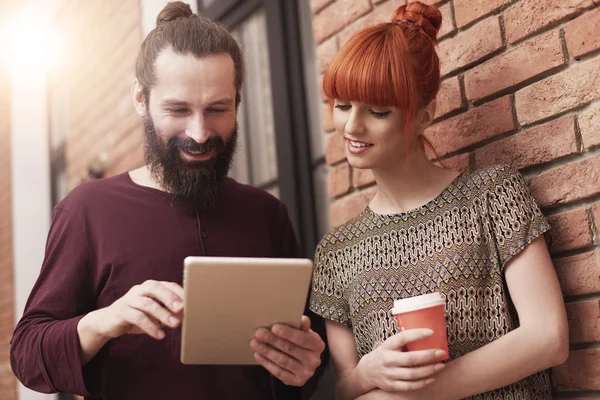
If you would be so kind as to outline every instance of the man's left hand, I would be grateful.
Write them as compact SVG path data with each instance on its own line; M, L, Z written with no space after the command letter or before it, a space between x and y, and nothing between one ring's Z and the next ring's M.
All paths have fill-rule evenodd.
M251 348L255 351L254 356L257 361L274 376L288 385L303 386L314 374L316 369L321 363L321 354L325 348L325 344L319 335L310 329L311 321L307 316L303 316L299 330L286 325L276 324L270 329L261 328L256 331L255 336L251 342Z

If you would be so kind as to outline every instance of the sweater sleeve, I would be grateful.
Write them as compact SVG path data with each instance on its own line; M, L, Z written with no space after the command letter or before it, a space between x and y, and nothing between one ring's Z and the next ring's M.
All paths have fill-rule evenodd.
M85 233L81 226L69 212L60 208L55 208L46 247L44 260L40 274L27 301L23 316L16 326L11 342L10 355L12 369L19 380L28 388L43 393L63 392L91 396L97 389L99 380L98 361L102 358L102 354L83 368L81 364L80 344L76 325L86 313L94 309L97 290L96 275L92 270L93 260Z

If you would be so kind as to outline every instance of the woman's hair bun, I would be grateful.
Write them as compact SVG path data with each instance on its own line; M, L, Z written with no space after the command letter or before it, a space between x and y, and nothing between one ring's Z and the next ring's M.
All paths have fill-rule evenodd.
M416 26L423 30L432 40L437 41L437 35L441 27L442 21L442 17L441 13L437 7L424 4L419 1L417 1L398 7L392 16L392 22L399 24L404 23Z
M189 4L179 1L169 2L160 12L157 17L156 22L157 26L161 24L175 20L179 18L187 18L193 15L193 12Z

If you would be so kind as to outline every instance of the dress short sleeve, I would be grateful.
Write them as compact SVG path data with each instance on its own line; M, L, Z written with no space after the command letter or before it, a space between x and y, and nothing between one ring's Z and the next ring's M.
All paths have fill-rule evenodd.
M537 203L531 194L523 176L516 170L511 167L507 166L497 170L499 173L488 193L488 209L492 230L502 270L511 258L520 252L535 239L549 230L550 226L541 211Z
M351 322L349 318L349 303L344 295L345 291L339 276L342 271L342 266L337 264L335 252L327 245L322 242L318 245L315 253L314 262L315 266L313 278L313 286L310 303L310 310L326 319L335 321L349 327L351 326Z

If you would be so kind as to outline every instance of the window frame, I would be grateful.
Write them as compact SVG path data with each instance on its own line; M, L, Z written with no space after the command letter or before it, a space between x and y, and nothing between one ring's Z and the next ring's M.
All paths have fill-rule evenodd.
M287 206L289 215L298 237L304 256L312 256L318 240L317 221L313 183L313 163L311 156L306 87L304 82L302 38L301 34L297 0L219 0L205 9L202 5L202 1L198 0L198 9L200 14L224 24L228 29L233 30L261 6L265 11L266 18L273 107L273 114L275 130L278 174L277 181L281 200ZM272 181L264 185L264 190L272 186Z

